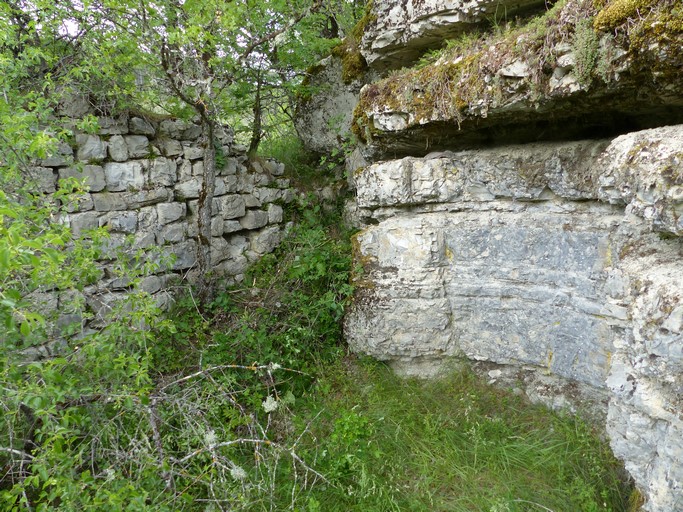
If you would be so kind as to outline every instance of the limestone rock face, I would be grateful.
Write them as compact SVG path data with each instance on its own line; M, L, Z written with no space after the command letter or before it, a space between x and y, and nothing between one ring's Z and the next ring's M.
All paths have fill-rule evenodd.
M551 2L493 0L375 0L364 21L360 52L376 77L366 73L349 89L342 85L341 62L319 74L319 91L309 99L312 111L299 121L306 139L330 149L340 141L329 128L329 119L341 119L359 141L345 164L355 197L344 214L360 230L354 239L355 262L363 270L354 277L356 292L344 326L351 348L388 362L401 373L426 376L440 372L450 356L465 357L485 378L511 388L521 386L531 399L587 412L605 429L615 454L622 459L644 497L646 512L683 511L683 418L683 134L683 8L680 1L574 0Z
M402 3L390 0L375 0L372 5L371 21L366 28L362 39L361 52L370 66L380 70L403 67L415 60L427 49L433 47L440 47L444 40L453 38L473 28L473 26L489 19L501 20L508 16L512 16L525 9L543 4L543 0L408 0Z
M633 133L607 140L517 145L491 149L435 153L423 158L410 157L372 164L354 172L358 207L367 221L364 229L355 236L355 260L364 270L355 278L356 294L344 327L351 348L386 361L404 373L427 375L438 372L449 356L465 356L498 375L505 371L530 384L526 390L530 396L556 406L584 409L589 401L605 426L616 455L621 458L647 499L646 511L682 510L680 458L683 454L683 421L680 416L683 381L683 247L680 241L683 173L683 124ZM541 392L550 385L555 386L553 395ZM521 379L531 371L537 377Z
M359 77L350 83L344 83L342 76L342 62L339 57L332 55L321 61L317 68L310 76L310 85L318 90L308 98L301 100L298 105L295 126L302 141L309 150L320 153L331 153L336 149L340 151L343 141L349 139L354 108L358 101L361 86L370 78Z

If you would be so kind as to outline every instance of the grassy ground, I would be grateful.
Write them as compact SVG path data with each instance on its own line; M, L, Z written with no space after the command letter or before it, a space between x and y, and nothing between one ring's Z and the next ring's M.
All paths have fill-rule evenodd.
M616 511L627 510L628 489L624 486L620 465L591 429L577 418L556 414L510 393L488 386L468 371L456 371L447 378L434 382L399 379L381 364L346 358L324 371L315 387L307 394L296 418L300 430L313 418L306 441L309 458L331 483L312 488L308 510L339 511L435 510L444 511Z

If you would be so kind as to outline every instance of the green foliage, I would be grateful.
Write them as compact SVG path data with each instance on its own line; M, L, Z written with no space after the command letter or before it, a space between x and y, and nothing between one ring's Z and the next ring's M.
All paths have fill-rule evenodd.
M290 213L297 218L297 222L275 252L265 256L251 268L245 280L252 287L232 289L218 296L213 305L216 311L221 310L220 324L223 331L215 334L216 346L206 350L203 356L207 363L230 360L242 364L275 362L297 370L310 371L317 360L337 351L341 333L341 321L346 303L353 291L349 283L350 267L350 245L335 226L326 225L321 208L313 203L305 202Z

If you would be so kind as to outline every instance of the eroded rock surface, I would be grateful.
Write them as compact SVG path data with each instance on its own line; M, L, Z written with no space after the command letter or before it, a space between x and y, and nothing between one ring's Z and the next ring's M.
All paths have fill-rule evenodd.
M451 355L507 369L527 383L527 394L555 406L581 408L592 402L593 412L600 411L614 449L647 497L646 511L681 510L681 464L683 445L681 412L683 389L683 245L680 240L683 173L683 125L641 131L606 140L518 145L493 149L436 153L423 158L410 157L375 164L356 170L357 204L368 224L355 238L355 259L364 269L356 278L357 293L346 321L346 336L353 349L387 361L403 373L429 375L437 372Z
M358 101L360 90L364 82L361 77L345 84L342 78L342 62L339 57L332 55L321 61L318 67L312 71L309 85L317 90L309 97L299 100L295 125L300 138L308 149L315 152L329 154L341 148L344 141L349 139L354 109Z
M480 37L446 51L429 65L399 71L364 88L356 111L355 134L369 145L368 151L376 158L388 158L397 155L422 155L432 150L464 148L492 144L580 138L589 135L605 136L652 127L683 122L683 53L672 50L683 46L683 6L671 0L656 2L633 19L616 20L617 29L605 30L593 18L598 13L592 0L568 0L560 3L532 23L514 30Z

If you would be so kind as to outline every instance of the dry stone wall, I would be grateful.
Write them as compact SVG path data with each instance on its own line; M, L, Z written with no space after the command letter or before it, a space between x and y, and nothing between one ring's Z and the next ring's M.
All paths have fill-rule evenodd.
M120 277L115 271L117 251L141 252L143 261L160 262L157 272L144 278L140 286L142 290L156 295L161 305L167 305L171 299L168 289L170 283L180 278L192 280L197 274L197 212L203 176L203 152L200 127L184 121L169 119L154 121L134 116L100 117L98 134L76 134L71 145L63 143L54 155L44 160L33 170L43 194L54 192L59 179L72 178L84 181L89 190L61 221L69 225L75 236L86 235L91 229L104 228L109 232L101 258L102 280L84 290L85 301L94 317L89 326L104 322L113 304L127 293L130 284L128 279ZM295 193L284 176L284 165L273 160L248 161L245 147L233 143L232 133L228 129L221 131L211 222L211 253L212 273L228 282L241 281L247 265L277 247L284 229L283 206L295 199ZM48 292L33 298L49 309L57 310L74 298ZM62 314L59 324L83 320L80 315Z

